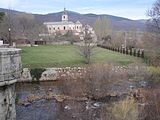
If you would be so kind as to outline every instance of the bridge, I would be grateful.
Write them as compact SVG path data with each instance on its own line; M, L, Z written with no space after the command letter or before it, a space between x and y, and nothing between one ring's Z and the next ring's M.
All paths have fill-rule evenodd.
M21 58L20 54L21 50L20 49L10 48L0 48L0 120L16 120L15 100L16 96L15 89L15 84L20 78L22 66L21 63Z

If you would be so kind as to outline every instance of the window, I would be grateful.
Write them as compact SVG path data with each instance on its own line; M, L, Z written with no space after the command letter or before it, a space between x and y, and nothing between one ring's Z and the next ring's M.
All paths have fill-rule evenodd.
M64 30L66 30L66 27L64 25Z
M77 28L78 30L78 25Z
M63 18L65 19L65 15Z

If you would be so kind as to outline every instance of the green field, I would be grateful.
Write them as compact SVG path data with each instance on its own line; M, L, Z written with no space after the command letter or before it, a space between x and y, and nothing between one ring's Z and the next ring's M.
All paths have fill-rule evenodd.
M47 46L29 47L20 47L22 50L22 61L23 67L35 68L50 67L56 67L73 66L80 66L85 65L83 58L78 54L78 50L77 46L69 45L45 45ZM95 48L94 50L94 54L92 57L92 63L101 62L113 62L118 63L123 65L127 65L133 63L141 62L143 61L139 58L138 58L131 56L122 54L104 49L100 48Z

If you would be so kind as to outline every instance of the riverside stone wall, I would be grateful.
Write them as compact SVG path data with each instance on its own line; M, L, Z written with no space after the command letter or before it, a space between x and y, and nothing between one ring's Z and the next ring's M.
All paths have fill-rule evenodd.
M74 79L78 78L76 77L81 77L87 72L87 68L79 67L66 67L64 68L46 68L44 72L42 72L41 76L40 74L40 79L37 81L53 81L61 79L65 79L67 77L72 77ZM136 66L132 66L128 67L124 66L116 66L112 65L112 67L111 71L117 73L125 75L130 74L134 72L134 74L137 74L136 71L143 71L147 68L144 66L140 66L142 67ZM31 74L31 69L27 68L23 68L23 71L21 77L18 82L33 82L31 81L35 80Z
M74 78L75 77L76 79L76 76L80 76L85 72L85 68L77 67L67 67L63 68L46 68L46 70L42 73L40 78L39 81L52 81L57 80L63 77L69 76ZM30 71L32 71L28 68L23 68L23 70L21 78L18 82L30 82L34 80L33 76L32 76Z
M20 49L8 48L0 48L0 120L16 120L15 100L16 96L15 89L15 83L20 79L21 73L21 64Z

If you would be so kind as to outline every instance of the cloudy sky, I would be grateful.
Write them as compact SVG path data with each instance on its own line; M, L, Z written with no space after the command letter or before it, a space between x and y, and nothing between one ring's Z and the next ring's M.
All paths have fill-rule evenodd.
M69 11L73 11L81 13L88 13L103 14L107 14L124 17L132 19L146 19L146 11L151 8L155 0L0 0L0 8L10 8L16 10L23 11L31 13L37 13L44 14L49 13L62 11L64 7L65 6Z

